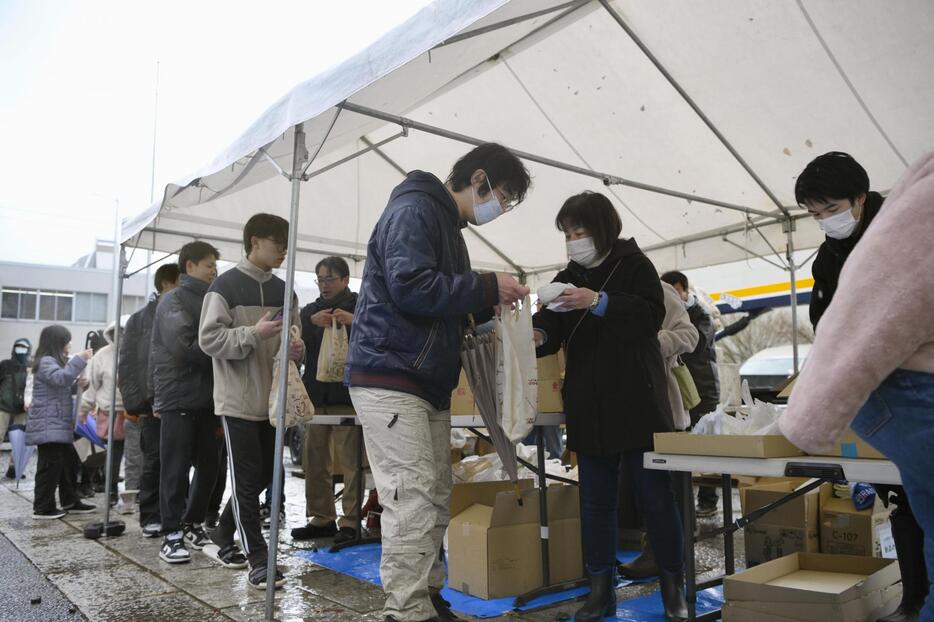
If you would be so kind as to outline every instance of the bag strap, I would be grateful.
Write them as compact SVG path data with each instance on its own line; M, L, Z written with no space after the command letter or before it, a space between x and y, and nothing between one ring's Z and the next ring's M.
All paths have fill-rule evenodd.
M569 336L565 342L565 350L569 347L572 339L583 321L589 314L589 310L584 310L578 321L572 330ZM599 291L603 291L624 259L620 258L604 282L599 289Z

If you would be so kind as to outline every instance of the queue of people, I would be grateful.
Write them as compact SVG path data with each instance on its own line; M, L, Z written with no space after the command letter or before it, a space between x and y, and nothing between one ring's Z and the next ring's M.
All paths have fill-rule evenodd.
M289 337L288 358L303 367L303 384L318 413L358 416L381 508L381 566L385 622L458 621L440 592L446 578L442 539L450 517L450 399L460 371L460 345L471 314L479 324L531 293L510 274L473 271L462 233L465 224L482 226L515 210L531 188L531 177L519 158L501 145L486 143L460 157L444 180L429 172L413 171L396 187L370 237L360 293L350 291L350 267L339 257L327 257L314 268L321 297L300 310L297 298L274 273L286 257L289 224L277 215L255 214L243 228L243 260L218 277L219 251L205 242L191 242L180 249L178 265L156 271L157 297L131 317L123 334L118 378L112 378L114 347L69 356L71 336L61 325L44 328L31 367L35 385L26 425L27 442L39 447L34 517L49 519L96 509L79 498L67 470L74 435L73 388L81 375L88 379L77 416L129 417L137 438L140 525L147 537L162 536L159 559L172 564L188 562L195 549L225 568L246 569L250 586L266 588L268 547L259 495L270 488L277 457L268 401L286 304L302 338ZM564 235L569 263L555 277L565 291L532 319L537 357L565 352L564 404L568 446L579 464L582 552L591 592L573 619L594 622L616 612L617 522L621 471L628 479L647 534L641 557L621 570L632 576L659 575L665 619L687 620L681 514L686 503L668 472L643 468L655 433L688 429L720 403L714 323L681 272L659 273L634 239L625 237L620 216L606 195L587 191L568 198L555 215L555 228ZM811 316L817 336L809 367L801 376L782 427L789 439L807 449L827 446L851 420L857 433L891 457L902 470L905 488L879 489L898 506L891 519L906 591L896 619L915 619L925 609L934 527L924 444L930 424L931 334L920 316L929 306L904 303L898 326L881 307L858 311L858 286L903 284L907 291L931 279L920 256L934 184L934 155L914 166L886 200L869 189L868 175L851 156L835 151L813 160L797 179L796 200L812 214L827 237L815 260ZM360 536L359 445L355 429L307 425L302 456L307 524L291 531L293 540L331 538L340 543ZM319 356L338 330L348 350L342 379L322 371ZM2 376L23 379L31 345L17 341ZM0 425L15 422L21 408L15 385L0 392ZM686 407L674 369L688 369L701 399ZM335 508L332 446L344 478L341 513ZM700 488L698 515L715 512L717 491ZM888 262L878 261L880 251L911 228L916 228ZM229 474L230 498L218 512ZM274 569L276 588L286 580ZM115 433L114 454L123 449Z

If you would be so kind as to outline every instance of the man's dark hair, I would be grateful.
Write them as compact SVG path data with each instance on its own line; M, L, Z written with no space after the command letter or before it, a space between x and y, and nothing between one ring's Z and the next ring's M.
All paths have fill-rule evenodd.
M35 374L38 370L40 361L44 356L51 356L63 367L66 363L64 350L71 340L71 333L67 328L61 325L51 325L46 327L41 331L39 341L34 358L33 371Z
M285 246L288 244L288 222L283 218L275 215L264 213L259 213L252 216L247 222L244 228L243 233L244 250L247 255L252 251L251 237L255 237L269 239L280 245Z
M810 162L798 177L795 186L796 202L800 205L810 201L823 202L830 200L848 199L853 204L859 195L868 193L870 184L867 172L853 157L846 153L833 151L819 156Z
M672 286L679 285L683 290L688 291L689 287L688 278L682 272L676 271L668 271L661 275L660 280Z
M622 230L622 223L618 213L608 198L602 194L588 191L569 197L564 203L555 218L555 226L560 232L579 227L585 229L593 239L597 253L601 257L608 254L619 237Z
M501 145L494 143L484 143L461 157L454 165L446 181L451 184L453 191L457 192L471 186L471 176L479 169L484 171L493 187L501 187L511 196L520 202L524 199L531 184L530 174L518 157ZM480 197L485 197L489 191L485 184L479 190Z
M166 264L161 266L156 270L154 278L154 285L157 292L161 294L166 284L170 283L174 283L178 280L180 272L178 264Z
M178 269L180 273L187 274L187 262L190 261L197 264L207 257L212 256L216 259L220 259L220 253L214 246L202 241L194 241L184 245L179 252Z
M316 276L322 268L324 268L341 279L349 277L349 267L346 261L342 257L331 256L319 261L315 268Z

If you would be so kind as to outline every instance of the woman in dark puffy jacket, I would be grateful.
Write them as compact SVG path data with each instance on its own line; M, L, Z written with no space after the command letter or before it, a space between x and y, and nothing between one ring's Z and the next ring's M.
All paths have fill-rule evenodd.
M657 337L666 313L662 286L655 268L633 239L619 239L622 223L610 200L602 194L587 192L568 198L556 217L556 227L565 234L570 264L555 277L555 282L565 284L562 294L532 318L539 357L552 354L564 346L567 364L563 395L569 448L577 454L579 466L583 557L591 584L591 595L573 619L578 622L596 622L616 612L615 584L618 492L617 483L621 465L632 478L634 489L658 563L666 621L672 622L688 618L684 594L683 541L680 521L668 472L643 468L643 454L653 448L653 433L673 430L667 380L668 374Z
M72 400L72 388L94 352L88 349L68 359L72 334L64 327L57 324L42 329L34 360L32 401L28 411L26 427L26 444L38 446L38 466L36 476L33 518L38 519L60 519L68 513L87 513L93 511L95 507L83 503L76 494L67 472L74 436L75 418ZM62 509L57 507L55 501L55 489L58 488Z

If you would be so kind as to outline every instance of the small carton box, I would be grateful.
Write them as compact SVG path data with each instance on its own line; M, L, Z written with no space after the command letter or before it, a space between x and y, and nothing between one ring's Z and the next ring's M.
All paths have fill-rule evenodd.
M825 553L874 557L882 557L879 529L887 524L890 513L877 497L874 507L860 511L856 510L852 500L848 498L831 498L821 505L821 526L820 530L821 552Z
M874 621L895 611L901 601L902 587L900 582L848 602L823 605L750 601L735 601L727 602L722 609L722 621L727 622L855 622Z
M456 416L460 415L467 416L471 416L475 414L475 402L474 395L467 379L465 371L462 369L460 375L459 382L451 397L451 415Z
M835 457L868 459L888 459L883 454L864 441L854 432L849 428L836 444L834 449L828 452L814 455Z
M776 607L791 604L802 608L815 606L842 605L887 588L897 583L901 578L896 560L815 553L796 553L763 564L732 576L724 577L724 599L734 605L740 605L739 601L769 603L772 611L780 614Z
M537 359L538 379L538 413L559 413L563 412L562 390L564 369L564 355L560 352L557 354Z
M739 457L788 457L804 455L802 451L781 435L703 435L684 432L671 432L669 433L655 433L654 438L655 451L661 453L716 456Z
M820 550L819 523L821 502L830 498L833 489L826 484L769 512L745 528L745 548L747 565L751 567L793 553L801 552L816 553ZM741 489L740 496L744 515L783 498L803 484L807 480L785 480L772 483L755 485Z
M513 596L542 587L541 550L538 490L530 488L531 482L525 481L518 496L513 485L507 482L488 482L455 486L451 502L452 519L448 531L448 581L451 588L473 596L489 599ZM549 487L547 496L549 517L549 552L552 583L558 583L575 580L584 576L580 536L579 497L577 487L556 485Z

